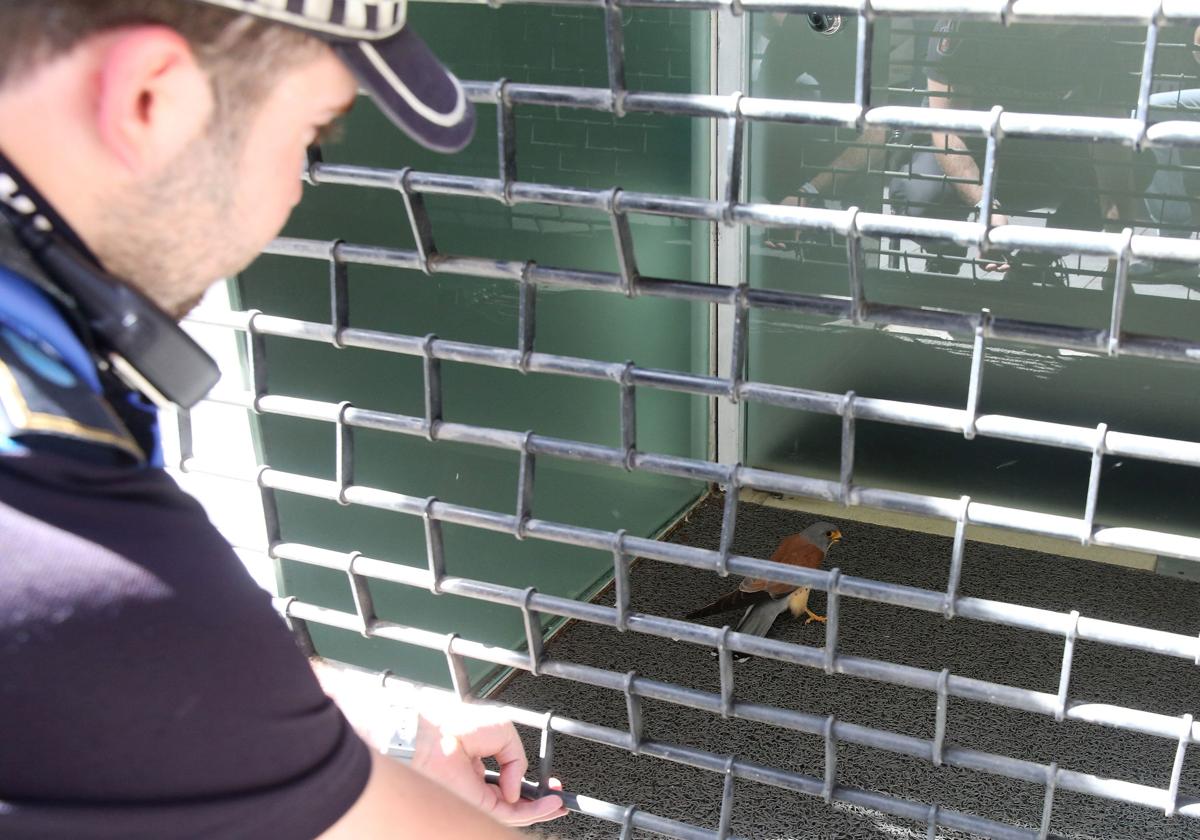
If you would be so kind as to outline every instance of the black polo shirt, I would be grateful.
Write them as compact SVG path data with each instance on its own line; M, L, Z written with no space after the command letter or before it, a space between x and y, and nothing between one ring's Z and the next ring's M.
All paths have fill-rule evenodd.
M0 269L0 836L7 838L310 838L330 827L360 796L369 774L370 754L332 701L324 694L289 632L203 511L146 453L155 438L152 415L115 404L128 397L79 367L80 347L46 299L30 295L31 286L7 269Z

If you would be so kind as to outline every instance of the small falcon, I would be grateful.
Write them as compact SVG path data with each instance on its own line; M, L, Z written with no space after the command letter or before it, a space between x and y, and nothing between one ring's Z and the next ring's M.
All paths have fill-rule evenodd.
M745 607L746 611L739 622L733 629L737 632L766 636L778 616L788 609L796 618L806 615L805 624L815 621L823 622L827 619L814 613L807 607L811 588L760 579L744 579L739 588L688 614L687 619L700 618ZM842 535L838 527L828 522L817 522L799 533L784 538L770 558L774 562L815 569L820 568L830 547L841 541Z

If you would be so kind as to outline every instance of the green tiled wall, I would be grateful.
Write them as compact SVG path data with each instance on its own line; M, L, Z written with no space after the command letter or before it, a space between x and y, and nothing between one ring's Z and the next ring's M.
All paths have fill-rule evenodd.
M705 127L688 120L634 115L620 119L585 111L517 107L519 177L526 181L704 195L707 189ZM412 24L462 79L606 86L603 22L597 10L417 4L409 10ZM708 312L689 304L590 292L543 289L538 296L537 350L702 373L708 366ZM509 347L516 346L517 286L509 282L351 265L351 326ZM445 419L619 446L618 391L614 385L444 363ZM549 266L617 270L608 218L594 212L431 196L427 201L439 250L454 254L526 260ZM360 430L356 434L357 483L509 513L515 509L516 454ZM694 483L541 458L537 464L535 517L646 536L655 533L704 490ZM414 358L279 339L267 341L269 391L415 415L423 414L421 363ZM447 572L572 597L583 596L604 584L611 567L611 555L446 525ZM420 519L279 493L283 538L417 566L426 563ZM707 87L708 18L701 14L642 10L625 13L630 88L681 91ZM481 105L476 140L458 156L445 157L422 150L395 131L364 98L348 119L346 139L323 150L328 161L496 177L495 108ZM399 193L337 186L310 187L284 235L404 247L413 245ZM380 617L510 648L524 644L520 613L514 609L373 582L372 589ZM264 256L240 278L240 304L272 313L327 322L329 316L328 267L320 262ZM652 276L698 279L707 277L708 229L686 222L647 217L631 218L641 271ZM654 392L638 394L638 445L645 450L703 457L708 433L706 404L699 398ZM275 416L261 417L262 455L273 467L321 477L334 476L334 434L332 425ZM441 654L313 627L318 649L327 656L448 685ZM282 579L287 593L321 605L353 610L344 575L285 562ZM470 663L473 680L489 671L483 663Z

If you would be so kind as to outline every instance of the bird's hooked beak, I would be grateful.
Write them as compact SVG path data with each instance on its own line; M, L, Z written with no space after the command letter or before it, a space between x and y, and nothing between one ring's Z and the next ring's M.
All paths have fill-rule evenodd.
M838 530L833 530L829 535L830 545L838 543L842 540L842 533Z

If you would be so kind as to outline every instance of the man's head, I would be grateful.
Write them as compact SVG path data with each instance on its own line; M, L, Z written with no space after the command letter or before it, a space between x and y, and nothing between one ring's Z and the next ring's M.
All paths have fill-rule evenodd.
M302 32L207 5L171 0L0 0L0 145L62 213L109 270L140 288L168 311L182 315L214 280L243 268L279 230L299 198L305 150L323 128L349 108L358 90L353 76L327 45Z

